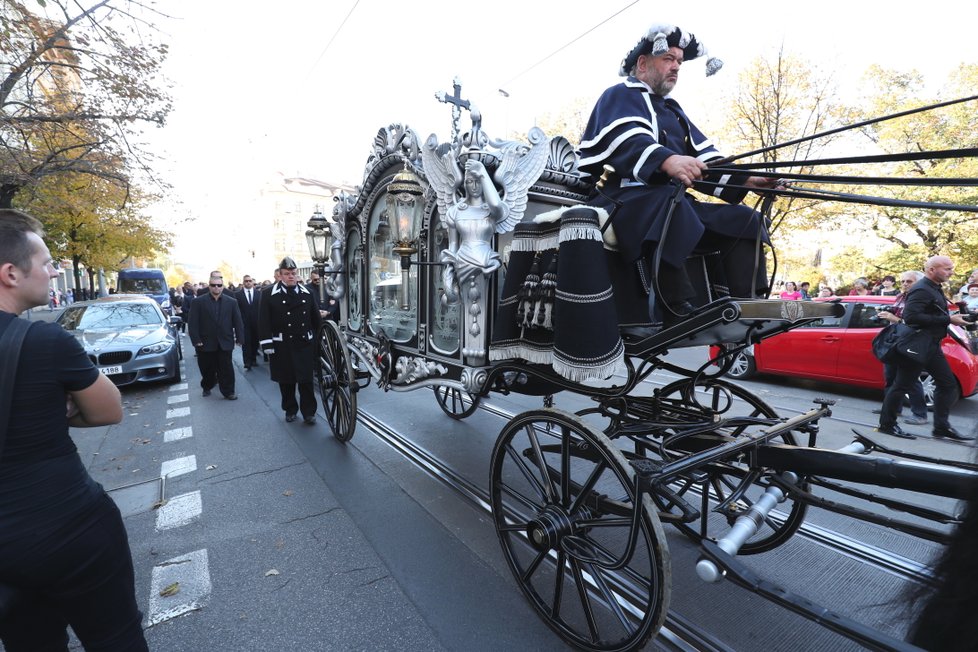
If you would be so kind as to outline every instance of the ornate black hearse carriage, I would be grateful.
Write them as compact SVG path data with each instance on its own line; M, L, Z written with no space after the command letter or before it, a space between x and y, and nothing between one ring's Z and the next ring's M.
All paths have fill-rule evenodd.
M455 104L452 138L440 144L434 135L423 141L406 125L379 129L357 192L338 196L331 221L319 212L310 222L310 245L328 280L325 290L342 304L340 323L325 322L318 339L318 380L329 426L338 440L349 441L357 426L357 394L373 383L385 391L433 390L440 409L457 420L471 415L490 392L544 395L544 407L514 416L499 434L489 467L493 518L505 557L526 598L549 626L570 643L590 651L640 648L662 625L671 597L670 559L662 524L671 524L702 545L698 574L709 582L725 577L876 650L909 646L755 577L735 556L771 550L792 536L812 504L935 540L947 538L942 532L822 500L812 490L832 478L964 498L976 474L972 465L941 463L884 449L885 456L867 454L882 448L862 435L840 452L815 448L819 419L830 414L831 401L818 400L812 410L784 419L756 395L723 379L727 360L687 371L663 359L670 348L721 343L731 352L788 329L835 313L832 303L732 299L716 295L710 284L708 257L689 261L690 272L701 281L703 307L679 324L624 342L618 334L629 313L646 301L641 269L622 264L615 254L606 215L585 206L596 189L580 178L573 146L563 137L549 139L535 128L524 142L492 140L473 108L471 130L459 133L459 104ZM593 398L593 406L573 414L550 407L549 397L562 390ZM654 391L643 380L664 369L682 378ZM913 515L943 523L955 523L955 516L916 508ZM897 511L908 507L864 493L862 497Z

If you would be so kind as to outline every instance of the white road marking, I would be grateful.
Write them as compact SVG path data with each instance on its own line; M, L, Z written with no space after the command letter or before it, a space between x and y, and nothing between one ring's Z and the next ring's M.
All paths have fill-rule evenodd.
M174 408L168 409L166 415L166 419L168 420L180 417L189 416L190 412L190 407L180 407L178 408Z
M167 397L167 404L170 405L189 401L189 394L181 394Z
M201 492L197 490L186 494L175 496L157 510L156 528L158 532L189 524L201 516L202 512Z
M171 386L168 391L173 392L179 391L183 391L188 389L188 383L179 383ZM181 361L181 367L183 364Z
M161 476L170 479L191 472L196 471L197 467L195 454L194 455L164 461L161 466Z
M212 590L210 577L207 550L201 549L166 561L153 568L147 622L147 626L150 627L181 615L204 608ZM160 596L160 591L175 583L179 583L179 591L171 596L167 597Z
M192 437L192 427L183 427L164 431L164 442L166 443Z

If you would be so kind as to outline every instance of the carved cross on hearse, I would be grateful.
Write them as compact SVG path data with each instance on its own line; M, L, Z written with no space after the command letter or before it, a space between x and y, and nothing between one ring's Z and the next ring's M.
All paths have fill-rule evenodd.
M453 78L453 94L449 95L448 93L443 91L434 93L438 101L452 105L452 142L457 144L459 133L459 122L461 114L461 109L471 110L471 104L469 100L462 99L461 94L461 83L458 77Z

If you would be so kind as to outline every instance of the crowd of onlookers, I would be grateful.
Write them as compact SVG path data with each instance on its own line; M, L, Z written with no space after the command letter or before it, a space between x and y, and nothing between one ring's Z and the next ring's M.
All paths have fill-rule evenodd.
M851 285L836 289L825 283L821 283L814 290L809 282L796 283L792 281L786 281L776 287L770 297L785 300L810 300L817 297L822 298L847 295L852 296L897 296L901 290L894 275L886 275L879 279L872 279L861 277L854 280ZM951 300L965 302L969 311L978 310L978 269L974 269L960 287L952 283L950 290L954 291Z

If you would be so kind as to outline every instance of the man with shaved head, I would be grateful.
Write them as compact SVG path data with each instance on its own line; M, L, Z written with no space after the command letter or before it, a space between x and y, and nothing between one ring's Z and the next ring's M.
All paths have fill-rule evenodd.
M912 438L896 424L898 410L905 395L925 369L935 381L933 437L960 440L971 440L972 436L961 434L949 424L949 409L957 397L957 383L941 348L941 341L946 336L948 324L966 325L965 320L960 314L949 314L948 301L942 290L942 284L948 281L954 272L954 265L949 257L938 255L927 259L924 268L924 277L912 285L906 295L906 301L902 315L904 323L928 335L922 363L903 355L896 356L897 369L895 379L886 392L881 411L878 431L887 434Z

